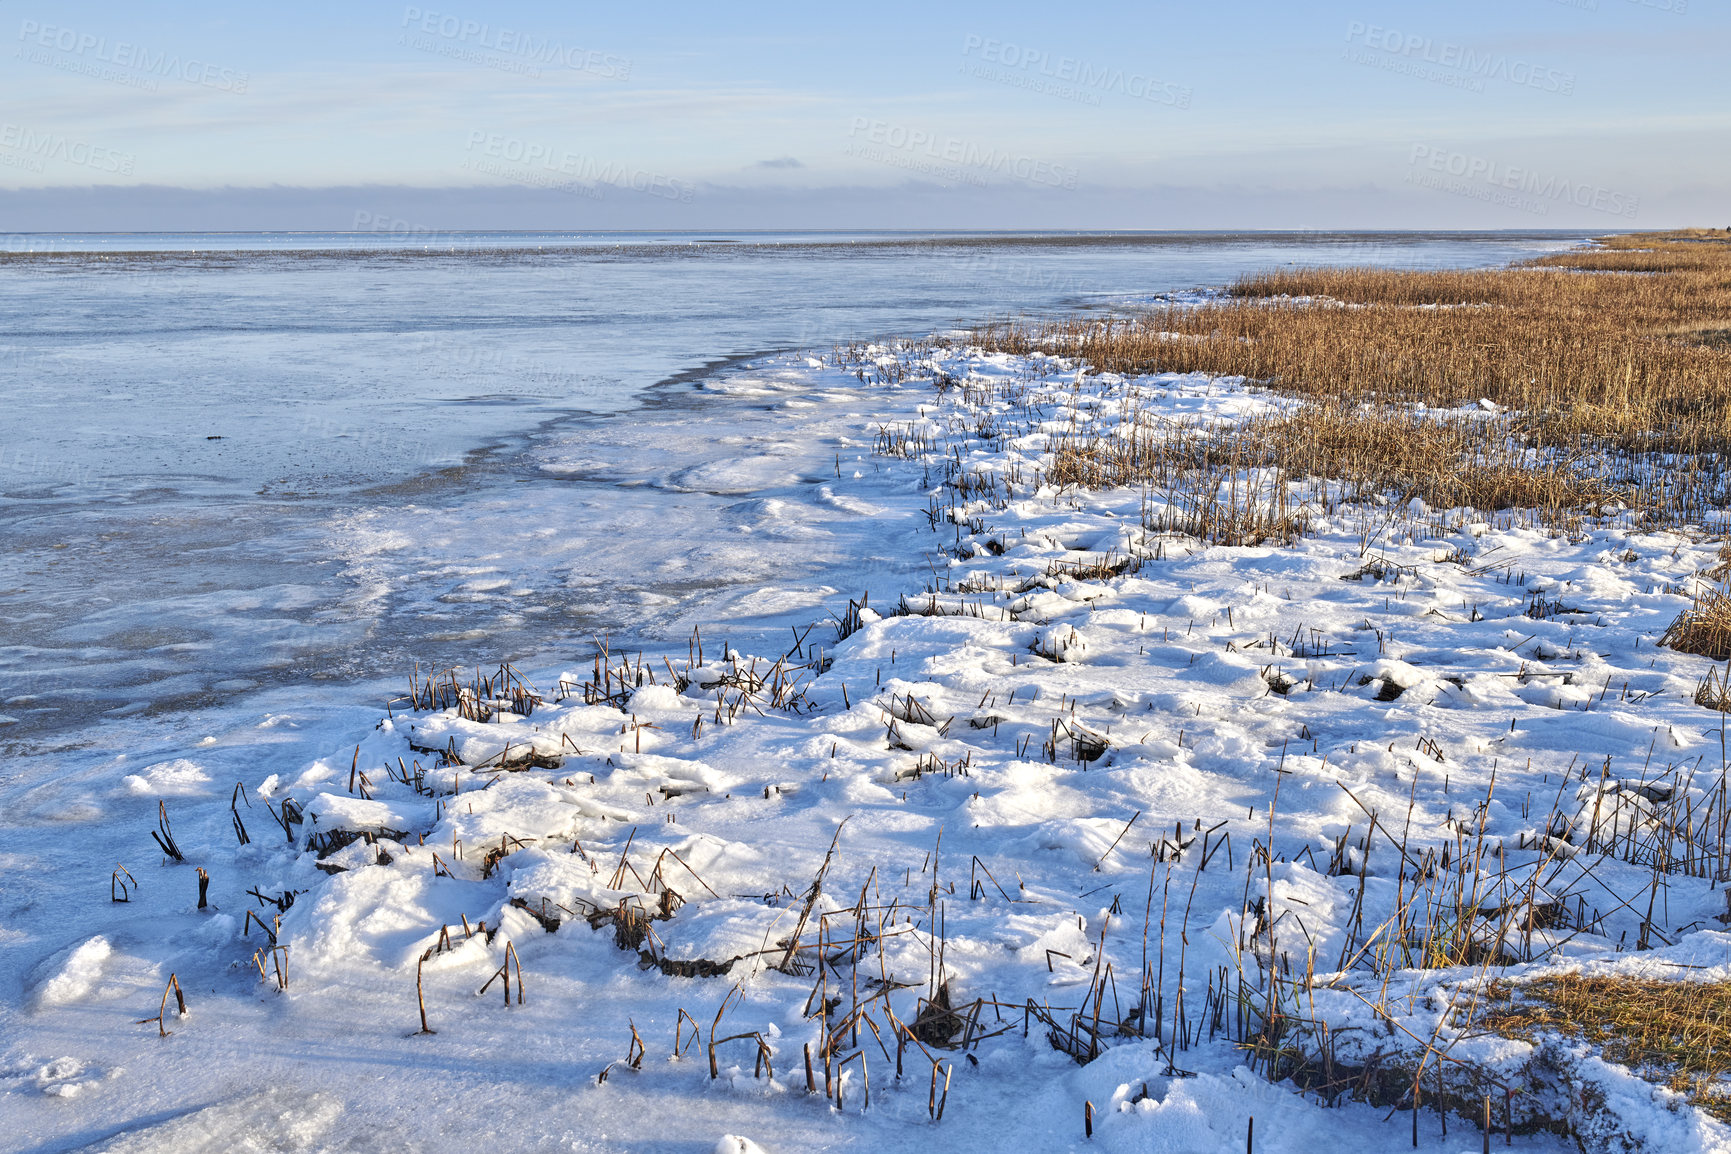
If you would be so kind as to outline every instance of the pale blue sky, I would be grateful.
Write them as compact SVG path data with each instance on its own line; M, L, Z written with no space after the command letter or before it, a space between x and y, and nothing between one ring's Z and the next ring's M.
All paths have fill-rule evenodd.
M1506 0L1502 3L886 4L841 8L788 4L559 5L540 3L78 3L0 0L0 230L85 227L589 227L1632 227L1731 221L1731 6L1720 0Z

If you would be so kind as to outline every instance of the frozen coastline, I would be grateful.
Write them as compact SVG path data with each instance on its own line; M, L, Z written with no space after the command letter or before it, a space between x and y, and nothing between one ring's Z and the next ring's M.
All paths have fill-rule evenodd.
M1237 993L1279 972L1325 975L1368 948L1398 895L1399 860L1476 838L1499 846L1500 904L1531 902L1535 877L1581 912L1528 933L1512 974L1565 963L1614 972L1731 977L1722 895L1704 876L1673 875L1650 915L1647 867L1610 856L1577 865L1547 842L1553 817L1594 828L1609 791L1622 818L1675 800L1707 805L1724 772L1717 715L1692 701L1707 662L1653 647L1718 547L1638 527L1612 509L1571 537L1523 521L1352 505L1309 510L1309 534L1288 546L1221 547L1147 524L1183 520L1183 495L1045 485L1054 436L1175 420L1234 422L1287 402L1226 379L1084 375L1059 358L878 347L844 360L776 356L724 380L764 421L738 430L737 453L684 480L692 502L661 526L624 511L595 547L628 557L635 533L670 532L691 544L669 560L695 582L740 573L732 612L778 629L869 588L870 606L848 625L721 639L641 665L562 663L520 670L542 700L531 710L500 681L494 699L319 720L288 707L263 723L312 753L289 771L258 766L258 732L210 737L206 753L30 784L9 803L44 818L96 808L74 865L54 846L55 826L7 839L5 865L34 886L0 921L14 948L52 936L6 1008L5 1101L22 1149L453 1149L491 1140L515 1149L703 1150L736 1133L766 1148L1240 1150L1252 1115L1258 1151L1407 1146L1408 1114L1351 1102L1329 1108L1244 1069ZM1438 1037L1513 1077L1533 1060L1522 1044L1449 1035L1480 969L1377 966L1315 983L1324 1015L1361 1051ZM1597 1088L1632 1141L1667 1150L1725 1148L1725 1129L1662 1091L1579 1057L1571 1075ZM702 429L670 427L654 436L541 448L540 468L627 483ZM429 513L350 526L356 566L383 549L463 552L473 519ZM537 541L595 512L504 502L476 514ZM778 579L814 549L847 559L858 590ZM1478 1148L1471 1124L1422 1110L1420 1149ZM154 1012L171 972L190 1002L159 1039ZM125 904L99 900L116 855L139 885ZM168 864L149 838L161 804L186 864ZM801 504L750 495L775 479L810 487ZM1574 1149L1558 1135L1516 1135L1516 1149ZM208 870L214 911L197 911L194 866ZM459 593L497 595L485 572Z

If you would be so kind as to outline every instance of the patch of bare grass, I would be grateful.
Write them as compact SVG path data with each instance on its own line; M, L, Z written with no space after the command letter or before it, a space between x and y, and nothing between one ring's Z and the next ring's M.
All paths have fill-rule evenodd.
M1308 400L1290 413L1209 429L1180 425L1148 424L1134 437L1091 438L1065 435L1051 440L1050 482L1087 488L1142 486L1228 491L1228 503L1235 512L1245 501L1232 499L1228 478L1262 470L1270 476L1256 499L1271 520L1258 531L1264 539L1289 537L1274 522L1294 519L1283 492L1285 481L1335 481L1335 498L1361 499L1388 496L1401 503L1417 498L1433 508L1533 509L1552 517L1621 500L1632 506L1646 499L1634 484L1613 484L1555 455L1545 462L1532 459L1510 419L1484 415L1432 415L1405 409Z
M1717 661L1731 660L1731 586L1702 586L1695 595L1693 604L1673 621L1661 639L1661 644L1680 652L1695 654Z
M1603 1057L1687 1096L1690 1102L1727 1122L1731 1117L1731 991L1731 984L1570 975L1527 984L1493 983L1491 1004L1482 1024L1496 1034L1533 1041L1548 1033L1580 1038L1599 1050Z

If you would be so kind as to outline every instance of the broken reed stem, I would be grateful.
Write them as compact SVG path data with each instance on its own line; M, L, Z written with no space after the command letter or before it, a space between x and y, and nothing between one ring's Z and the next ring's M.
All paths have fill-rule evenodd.
M236 835L238 844L244 846L250 844L251 840L238 811L237 802L244 801L249 808L253 808L247 795L243 783L237 782L235 787L231 794L231 815L233 829Z
M417 961L416 979L417 997L421 1028L417 1033L421 1035L430 1035L436 1032L430 1026L425 1004L422 971L425 961L433 954L430 947Z
M861 1048L838 1062L835 1086L835 1106L838 1112L844 1110L845 1069L848 1063L857 1060L861 1069L863 1088L862 1113L870 1109L870 1093L869 1067L865 1051Z
M173 837L164 801L159 801L159 821L157 830L152 831L151 835L165 855L177 863L185 863L185 858Z
M738 986L734 986L725 995L712 1022L708 1047L710 1077L713 1081L719 1077L719 1073L716 1049L717 1043L716 1036L718 1032L720 1022L731 1001L740 991Z
M478 992L477 996L485 994L494 981L502 981L504 1004L508 1009L511 1004L511 970L514 965L516 973L517 1003L522 1005L524 997L521 967L512 941L508 940L506 945L503 964L488 980ZM465 917L465 929L468 929Z
M682 1006L677 1011L675 1044L672 1056L674 1060L681 1058L685 1050L701 1042L701 1029L698 1023ZM691 1025L691 1041L682 1045L682 1028L687 1021Z
M1116 838L1102 855L1094 867L1094 872L1099 872L1107 859L1135 823L1140 816L1141 811L1137 810Z
M627 1065L633 1070L640 1070L646 1052L646 1048L641 1037L635 1028L634 1021L627 1019L632 1039L627 1052Z
M775 968L787 973L792 964L798 948L799 939L809 919L811 912L822 892L823 882L838 847L840 834L849 819L845 817L837 826L831 843L807 893L801 913L789 938L789 943L781 961Z
M167 1038L172 1032L166 1029L165 1021L168 996L172 992L176 998L178 1016L183 1017L188 1013L187 1003L176 975L172 972L163 992L158 1014L153 1018L138 1019L139 1024L145 1024L154 1021L159 1027L159 1037Z

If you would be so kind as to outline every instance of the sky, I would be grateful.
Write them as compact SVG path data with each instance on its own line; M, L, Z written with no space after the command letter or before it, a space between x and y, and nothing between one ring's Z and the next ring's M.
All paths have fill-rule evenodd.
M271 4L0 1L0 232L249 229L392 231L409 235L455 229L1034 229L1630 228L1731 224L1731 0L1523 0L1390 3L1229 0L1213 3L566 4L469 0Z

